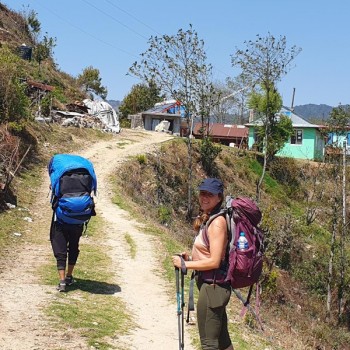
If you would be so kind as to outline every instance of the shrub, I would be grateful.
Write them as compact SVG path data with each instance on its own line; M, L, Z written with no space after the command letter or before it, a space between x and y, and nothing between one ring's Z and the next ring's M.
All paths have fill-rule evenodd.
M269 170L270 175L280 183L285 185L285 189L287 190L290 195L296 192L300 185L299 176L299 172L298 168L294 159L288 158L277 157L270 163Z
M204 137L201 142L199 146L199 149L201 158L201 162L204 169L207 173L209 175L215 175L214 171L215 171L214 163L215 159L221 151L222 150L220 146L215 144L211 141L209 137Z
M14 124L18 123L19 124L28 118L29 114L28 108L29 106L29 100L25 93L26 85L21 83L20 78L23 77L23 64L18 56L11 53L8 48L0 48L0 63L1 61L0 70L0 123L10 122Z
M147 160L147 158L145 154L139 154L141 155L137 155L137 157L136 157L139 164L142 165L142 164L146 164Z
M171 221L172 211L167 207L163 205L161 205L158 209L158 216L161 224L167 224Z

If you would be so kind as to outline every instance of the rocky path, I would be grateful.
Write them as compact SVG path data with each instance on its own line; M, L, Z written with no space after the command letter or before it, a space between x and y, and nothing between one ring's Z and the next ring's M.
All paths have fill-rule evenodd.
M106 221L105 244L111 247L110 252L113 263L111 271L119 271L117 283L122 290L117 296L123 298L137 326L128 335L115 340L115 345L122 349L173 350L178 349L178 337L176 305L166 291L165 281L159 272L161 268L157 258L156 242L154 237L144 234L138 224L125 212L112 203L109 177L118 166L130 156L144 153L153 149L158 144L170 138L167 134L139 131L123 130L121 134L109 141L101 141L79 153L91 160L94 164L99 184L99 191L97 205L97 212ZM46 304L54 301L56 293L52 293L53 286L42 286L35 273L36 269L47 260L51 253L47 235L50 213L47 196L48 178L43 169L43 183L38 194L38 199L30 210L34 221L28 225L28 231L23 235L29 237L24 249L15 253L16 259L8 261L6 266L1 266L0 277L1 292L0 297L0 350L14 350L81 349L89 349L82 338L77 337L71 329L58 329L46 320L41 310ZM124 236L127 232L137 244L135 258L131 260ZM192 350L187 333L185 339L186 350Z

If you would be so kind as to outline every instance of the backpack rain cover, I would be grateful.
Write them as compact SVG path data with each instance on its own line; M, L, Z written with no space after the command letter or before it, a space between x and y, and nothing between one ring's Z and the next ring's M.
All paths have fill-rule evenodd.
M77 155L63 154L57 154L51 158L48 167L48 171L51 183L52 196L51 199L52 207L56 215L57 221L68 224L83 224L88 222L91 216L95 215L94 202L91 193L96 194L97 186L97 180L93 165L88 159Z

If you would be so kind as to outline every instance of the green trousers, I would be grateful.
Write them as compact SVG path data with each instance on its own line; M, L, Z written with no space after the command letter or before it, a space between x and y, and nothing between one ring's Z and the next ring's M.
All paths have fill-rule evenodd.
M223 350L227 348L231 345L231 341L228 330L226 307L230 299L231 293L231 286L222 286L205 283L200 281L196 281L199 289L199 295L197 305L197 320L201 344L203 350Z

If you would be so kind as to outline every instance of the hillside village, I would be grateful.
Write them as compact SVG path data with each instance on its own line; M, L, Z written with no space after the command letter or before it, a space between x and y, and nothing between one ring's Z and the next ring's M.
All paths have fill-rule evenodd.
M206 176L216 176L222 179L229 194L247 196L258 202L264 215L261 225L266 235L266 259L262 276L261 313L265 331L261 331L253 311L240 319L241 302L233 297L229 308L230 331L236 339L235 349L268 350L292 349L333 350L350 350L350 315L348 215L349 196L347 156L350 140L349 125L340 123L336 117L340 115L347 121L347 109L330 108L328 118L323 116L303 117L300 106L290 107L279 105L272 114L246 108L244 115L214 112L204 116L199 113L189 113L192 104L177 98L167 98L157 91L156 97L132 110L126 97L116 108L115 101L106 101L103 86L91 90L83 72L77 79L57 69L50 47L43 57L37 55L42 42L35 40L29 20L0 3L0 222L0 248L4 253L0 261L6 286L2 301L11 300L1 312L0 341L20 347L29 332L30 318L36 326L28 345L41 350L58 348L51 341L57 341L62 349L93 349L132 348L133 338L140 345L149 332L159 344L163 341L151 322L164 323L164 332L175 331L168 324L170 317L157 308L159 314L151 320L142 311L143 302L150 300L144 307L148 311L154 307L156 294L171 295L175 284L170 256L176 252L190 247L193 239L187 207L192 206L193 216L198 208L195 196L197 185ZM60 299L50 289L54 280L52 266L40 266L32 261L39 276L27 289L42 298L37 309L35 302L26 313L25 287L16 275L33 280L33 275L16 265L16 255L24 264L28 257L24 254L27 243L30 252L37 252L40 262L47 261L46 215L50 208L45 206L43 172L51 156L56 153L79 152L96 161L103 176L99 214L89 227L91 235L84 238L82 270L78 276L81 285ZM137 300L138 281L127 281L120 269L148 262L142 270L155 269L147 264L154 262L154 249L162 258L157 270L162 270L159 286L152 286L152 281L144 282L143 300ZM282 120L287 120L273 149L267 147L264 131L277 125ZM196 333L190 328L186 337L188 348L199 349ZM82 325L70 311L76 308L88 321ZM65 326L64 336L52 330L60 322ZM49 305L44 322L40 317L44 302ZM16 322L22 324L23 331L15 340ZM132 306L124 295L126 289L137 306ZM130 230L130 234L121 231L121 223ZM8 315L16 320L7 327ZM135 90L143 92L144 86L135 85ZM167 333L166 342L177 336ZM34 219L34 230L30 225L31 215ZM21 283L21 292L16 289L16 283ZM188 201L188 193L192 190L193 197ZM272 126L266 122L270 117L273 121ZM20 310L16 313L16 297ZM158 249L150 248L155 241ZM137 257L131 258L133 249ZM12 278L11 269L17 272ZM107 252L100 251L100 244Z

